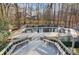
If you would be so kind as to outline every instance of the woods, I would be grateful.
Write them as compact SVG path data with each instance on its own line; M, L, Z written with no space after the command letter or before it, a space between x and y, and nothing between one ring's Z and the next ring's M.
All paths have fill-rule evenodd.
M62 3L63 4L57 3L49 3L51 4L47 3L49 4L43 3L45 4L41 3L33 4L34 3L30 4L29 3L23 4L22 3L20 4L13 3L13 4L4 3L6 4L2 3L0 5L0 19L8 19L9 23L13 26L15 26L19 28L19 27L23 25L35 26L38 25L36 26L41 25L48 25L57 26L64 25L64 27L72 27L77 26L78 22L79 22L78 19L79 15L78 14L79 6L78 8L79 4L74 4L76 3L72 4L64 3L66 4Z

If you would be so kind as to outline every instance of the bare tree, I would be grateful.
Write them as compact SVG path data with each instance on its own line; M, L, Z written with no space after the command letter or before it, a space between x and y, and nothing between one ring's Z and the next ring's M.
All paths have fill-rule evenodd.
M19 29L20 27L20 19L19 21L20 13L18 11L19 8L17 3L14 3L15 7L16 17L16 23L18 27Z
M60 13L60 2L58 5L58 10L59 8L58 12L58 16L57 27L59 25L60 15L59 17Z

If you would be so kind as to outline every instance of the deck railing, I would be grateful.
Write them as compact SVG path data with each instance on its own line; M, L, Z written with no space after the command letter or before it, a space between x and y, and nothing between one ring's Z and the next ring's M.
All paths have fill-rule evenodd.
M4 48L0 53L0 55L6 55L14 45L18 46L16 45L21 44L29 40L26 40L27 38L26 39L18 40L10 42L7 46L7 47ZM10 53L11 53L11 52L10 51Z

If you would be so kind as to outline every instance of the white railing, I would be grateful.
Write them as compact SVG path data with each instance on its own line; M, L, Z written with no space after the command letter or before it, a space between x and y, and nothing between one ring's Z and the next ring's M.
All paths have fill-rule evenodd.
M8 51L6 55L10 55L16 48L17 47L22 44L28 42L30 40L26 40L24 41L23 41L17 44L13 45L11 49Z
M72 54L71 50L64 45L59 39L58 42L60 45L61 47L62 45L62 47L67 54L71 55Z
M7 51L10 50L10 49L13 44L13 42L12 42L8 44L8 46L3 49L0 53L0 55L2 55L6 54Z
M25 41L29 41L25 39L21 39L23 40L19 40L11 42L7 45L8 46L4 48L0 53L0 55L4 55L8 53L6 52L10 52L8 51L15 45L16 47L18 43L21 44L25 42ZM12 50L13 52L13 49Z
M47 41L51 42L54 41L55 43L55 44L60 51L62 55L63 53L63 55L66 54L71 55L72 53L71 49L70 49L63 44L60 39L55 39L57 38L53 39L51 40L53 41L49 40Z
M60 51L61 55L66 55L65 51L64 51L58 43L58 42L53 41L55 42L48 40L44 39L44 40L53 44L55 44L55 45L58 49Z
M15 40L9 43L8 46L3 49L0 53L0 55L11 54L17 46L22 44L26 42L28 42L32 39L33 40L37 38L37 37L34 36L34 37L22 39ZM30 39L30 40L29 41L29 39Z

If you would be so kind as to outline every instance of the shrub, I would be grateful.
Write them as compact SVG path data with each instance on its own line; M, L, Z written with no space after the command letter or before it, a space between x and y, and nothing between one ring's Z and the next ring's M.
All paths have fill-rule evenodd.
M6 40L6 38L10 35L10 31L9 33L8 30L9 22L7 18L5 19L0 19L0 40L3 44Z
M4 42L5 44L6 40L10 34L10 32L5 31L1 31L3 32L0 32L0 40L3 44Z

